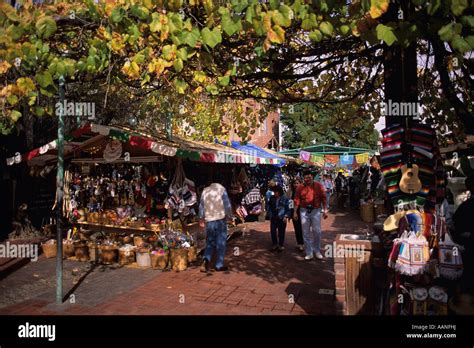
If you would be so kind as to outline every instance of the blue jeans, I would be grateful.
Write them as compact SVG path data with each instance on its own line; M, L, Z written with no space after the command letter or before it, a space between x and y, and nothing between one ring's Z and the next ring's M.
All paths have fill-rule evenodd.
M277 246L283 247L284 242L285 238L286 226L286 222L282 219L272 217L270 222L270 226L272 243L273 246Z
M309 215L306 208L301 208L300 211L301 224L302 224L303 237L305 244L305 250L307 256L313 256L313 254L321 251L321 208L317 209L313 209Z
M330 191L326 191L326 195L327 201L326 199L327 209L329 209L330 205L330 201L331 193Z
M206 246L204 256L204 258L210 262L212 258L215 248L217 253L216 262L216 268L220 268L224 266L224 258L226 250L227 234L227 225L224 219L219 220L206 222L206 228L205 226L206 236Z

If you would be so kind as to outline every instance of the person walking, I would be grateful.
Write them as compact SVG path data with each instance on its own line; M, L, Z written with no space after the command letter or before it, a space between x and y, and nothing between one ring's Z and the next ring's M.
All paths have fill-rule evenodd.
M271 196L269 202L270 224L271 236L272 242L272 246L271 251L280 251L280 252L284 250L284 244L287 221L291 217L290 202L288 198L284 194L282 186L275 186L273 189L274 195Z
M313 176L310 171L303 172L304 178L304 185L302 185L297 189L294 202L295 210L293 217L294 221L298 219L297 210L299 207L306 255L304 260L312 260L314 255L318 259L323 259L321 252L321 212L325 220L327 217L327 212L326 195L325 190L321 183L313 181Z
M331 195L334 189L334 186L329 174L324 174L322 184L325 190L326 194L326 200L327 208L329 211L330 207L330 201Z
M337 200L337 204L339 208L344 208L345 204L345 200L344 199L346 191L347 185L347 181L343 174L343 170L340 170L335 180L336 196Z
M296 191L299 186L302 185L302 181L300 177L296 177L291 183L290 188L287 192L287 196L290 200L290 208L291 212L290 214L293 225L295 231L295 235L297 243L297 249L300 251L304 251L304 241L302 231L301 220L299 217L299 209L295 209L294 204L294 200L296 195ZM298 217L298 219L293 219L295 210Z
M206 246L200 272L208 272L211 259L215 249L217 256L215 266L215 271L225 271L228 269L224 264L224 259L226 250L227 236L227 226L226 219L232 219L232 210L229 198L226 189L219 182L213 182L203 190L201 197L199 208L200 227L205 228L206 236Z

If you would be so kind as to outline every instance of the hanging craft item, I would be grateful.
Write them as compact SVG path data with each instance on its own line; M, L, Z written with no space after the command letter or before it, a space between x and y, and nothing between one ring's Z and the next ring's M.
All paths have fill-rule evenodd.
M411 141L410 136L411 132L407 124L407 128L405 134L405 142L402 146L402 149L406 156L406 164L402 164L401 171L402 174L399 185L402 192L409 194L414 194L419 192L422 188L422 184L419 178L419 169L418 165L412 163L412 156L413 146L408 144Z
M115 161L120 158L120 157L122 153L122 143L118 140L111 140L106 146L103 152L103 156L105 161L109 163Z
M447 234L446 232L444 240L439 242L439 267L440 275L445 278L453 280L461 277L463 272L463 266L459 248L452 240L448 232Z
M396 263L395 268L399 273L410 276L422 274L428 268L429 262L429 253L428 244L424 236L416 236L415 233L411 232L404 235L401 239L401 243L398 256Z

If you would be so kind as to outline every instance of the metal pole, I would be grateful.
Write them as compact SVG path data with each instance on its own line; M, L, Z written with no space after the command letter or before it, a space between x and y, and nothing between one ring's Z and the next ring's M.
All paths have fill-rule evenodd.
M57 146L58 156L57 181L56 179L57 185L56 189L57 191L57 207L57 246L56 269L56 304L62 304L63 300L63 265L62 252L63 248L62 229L62 220L64 180L64 121L62 108L59 108L57 116L58 116L58 133ZM64 86L65 80L63 75L59 79L59 96L61 105L63 105L64 97Z

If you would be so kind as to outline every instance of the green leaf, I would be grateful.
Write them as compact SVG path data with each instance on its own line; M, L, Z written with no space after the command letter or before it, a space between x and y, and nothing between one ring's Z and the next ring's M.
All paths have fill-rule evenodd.
M232 0L231 2L232 8L233 8L235 12L240 13L245 9L246 9L248 5L249 5L248 0Z
M328 36L332 36L334 28L330 22L324 21L319 26L320 31L324 34Z
M20 20L16 10L5 1L0 3L0 10L6 15L8 19L14 22L19 22Z
M253 6L249 6L246 11L245 19L248 23L252 24L252 19L254 18L255 14L255 12Z
M379 40L383 40L388 46L391 46L397 39L393 31L393 28L386 26L382 24L380 24L376 26L377 37Z
M57 26L55 21L52 17L48 16L45 16L38 20L35 27L39 36L43 38L47 38L51 36L57 29Z
M340 30L343 35L347 35L350 31L350 27L347 25L342 25L340 28Z
M430 15L434 15L437 11L439 8L441 4L441 0L430 0L428 5L427 8L427 13Z
M270 9L273 10L277 9L278 8L280 4L280 0L270 0Z
M462 16L461 19L461 23L472 28L474 28L474 16L470 15L466 16Z
M110 18L113 23L120 23L126 14L125 10L123 8L119 7L112 9L111 17Z
M218 77L219 85L222 86L228 86L230 81L230 77L228 76L221 76L223 77Z
M32 108L32 112L36 115L39 116L43 116L45 112L45 109L44 108L39 106L36 106Z
M206 74L204 72L200 71L195 71L194 74L194 80L195 80L200 83L202 83L204 82L206 78Z
M19 111L15 110L12 110L11 114L10 112L10 118L14 121L12 122L17 122L20 117L21 119L22 115Z
M291 25L291 20L287 17L286 17L281 13L277 10L273 10L275 11L272 11L272 19L273 23L282 27L287 27Z
M151 32L158 32L161 30L162 26L160 19L160 17L158 13L153 13L152 16L152 22L151 22L149 27Z
M220 94L219 93L219 88L215 85L214 84L206 86L206 91L211 94L214 95Z
M195 28L194 27L192 31L183 31L183 39L182 41L186 43L189 46L193 48L195 47L198 41L201 37L201 35L199 31L199 29Z
M222 42L222 38L221 33L218 28L215 28L211 31L210 29L206 27L201 31L201 35L203 40L203 43L211 48L213 48L218 44Z
M166 60L170 61L174 59L176 55L176 46L174 45L165 45L162 50L162 55Z
M235 33L242 30L241 18L236 21L233 21L230 17L229 15L224 15L222 18L222 22L221 22L223 30L228 36L232 36Z
M25 28L20 25L14 26L13 25L9 27L11 34L11 38L15 41L19 40L22 37L25 30L23 29Z
M310 32L309 36L310 40L311 40L315 42L320 42L322 40L323 36L321 32L317 29L313 30L315 31Z
M183 70L183 60L180 58L178 58L174 61L173 66L176 72L179 72Z
M188 85L184 80L180 79L175 79L174 81L174 85L176 88L178 93L180 94L184 94L188 86Z
M471 49L471 45L459 35L455 35L457 36L452 40L451 44L453 48L462 54L469 52Z
M466 42L470 45L471 49L474 49L474 35L470 35L465 38Z
M186 61L188 59L188 55L187 48L185 47L181 47L177 52L177 57L184 61Z
M451 41L454 37L455 33L453 29L453 24L451 23L444 26L438 31L438 35L440 36L441 40L446 41Z
M54 83L51 75L50 73L46 71L47 72L36 74L35 79L39 84L42 88L46 88Z
M454 15L457 16L461 15L466 8L468 8L469 4L468 5L468 0L451 0L451 10Z
M131 13L135 16L141 20L147 20L149 16L149 11L146 7L138 5L133 5L131 8Z
M17 96L12 94L13 95L9 95L7 98L8 103L13 106L18 103L18 98Z

